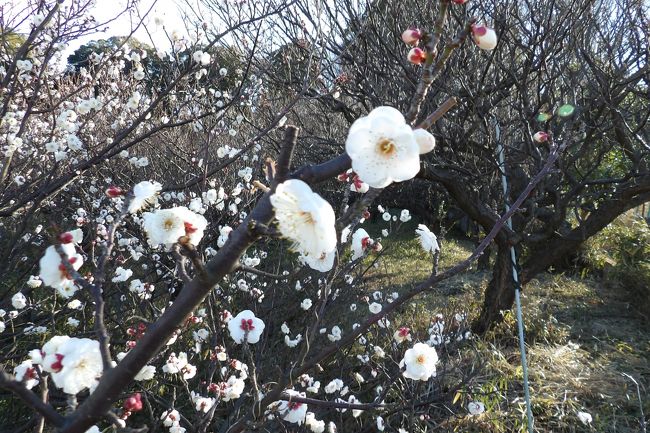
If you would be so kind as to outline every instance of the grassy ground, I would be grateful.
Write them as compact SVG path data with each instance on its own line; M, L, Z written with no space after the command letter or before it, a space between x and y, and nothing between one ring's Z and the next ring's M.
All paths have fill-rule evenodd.
M541 432L640 432L640 405L646 415L650 414L650 327L647 316L633 308L626 293L615 290L600 277L587 277L566 273L541 275L524 288L522 300L525 319L535 430ZM477 432L481 431L500 432L525 431L525 409L523 401L522 374L516 336L516 322L512 313L506 312L503 323L487 335L463 344L453 359L471 378L455 397L451 408L457 414L442 427L448 431ZM406 288L428 276L432 267L431 259L422 253L413 235L415 224L409 224L402 228L400 235L384 240L385 257L371 273L371 286ZM397 320L425 325L435 313L467 312L469 321L478 313L482 292L489 278L489 273L471 270L443 283L449 296L431 296L420 299L405 309ZM441 269L446 268L468 256L473 246L469 241L450 239L443 243ZM482 401L487 411L479 416L469 416L465 406L471 401ZM588 425L581 423L576 415L579 410L593 415L593 422Z

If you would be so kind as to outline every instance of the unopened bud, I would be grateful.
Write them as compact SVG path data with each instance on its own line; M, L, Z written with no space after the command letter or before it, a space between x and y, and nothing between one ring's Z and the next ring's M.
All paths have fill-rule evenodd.
M124 192L120 187L114 186L109 186L111 187L107 188L105 192L107 196L111 198L115 198L120 196L124 194Z
M549 137L549 134L543 131L539 131L535 133L533 137L534 141L538 143L542 143L547 141Z
M495 48L497 44L497 37L496 32L492 29L484 25L472 25L472 34L474 41L479 48L485 50L491 50Z
M425 51L417 47L415 47L410 50L407 57L408 61L414 64L419 65L425 62L426 60L426 55Z
M135 412L135 411L139 411L142 409L143 405L141 399L141 394L139 393L135 393L129 397L124 401L124 405L123 406L126 411Z
M418 41L421 39L422 35L421 31L418 29L413 27L406 30L402 33L401 37L404 42L409 45L417 45Z

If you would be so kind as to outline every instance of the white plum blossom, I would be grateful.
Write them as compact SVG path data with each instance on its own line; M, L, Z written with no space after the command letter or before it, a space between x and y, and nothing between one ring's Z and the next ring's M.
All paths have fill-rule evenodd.
M586 412L578 411L577 414L578 419L585 425L591 424L592 420L593 420L592 415Z
M203 236L204 231L207 225L207 220L202 216L195 213L184 207L176 207L170 209L158 210L154 212L147 212L143 214L144 225L143 226L151 246L156 246L163 244L168 247L177 242L180 237L187 236L192 244L197 245Z
M351 246L353 253L352 260L355 260L363 256L365 251L371 243L372 241L369 235L365 229L359 228L353 233L352 238Z
M14 368L14 374L17 381L22 382L27 389L31 389L39 383L39 377L33 365L32 360L26 360Z
M133 197L129 205L128 212L133 213L139 211L143 207L154 202L157 194L162 188L161 184L157 182L144 181L135 185L133 189Z
M384 188L392 183L412 179L418 172L420 168L419 154L420 148L413 131L399 111L392 107L382 106L374 109L367 116L357 119L350 128L345 146L346 151L352 161L352 168L359 176L362 181L374 188Z
M419 224L417 229L415 231L418 236L418 239L423 249L427 252L435 253L435 252L440 250L436 235L428 229L428 227L423 224Z
M233 339L237 344L242 344L245 340L250 344L254 344L258 342L264 329L265 325L263 321L255 316L253 312L249 310L244 310L234 317L228 322L228 328Z
M12 306L18 310L25 308L27 305L27 300L24 294L20 292L18 292L12 296L11 300Z
M406 222L410 221L412 217L411 216L409 210L405 209L403 209L400 214L400 216L399 218L401 222Z
M372 314L377 314L382 311L382 305L378 303L374 302L369 305L369 309Z
M36 288L41 286L42 285L42 281L37 277L39 276L31 275L29 278L29 279L26 284L31 288Z
M66 393L74 395L87 388L94 387L103 370L103 365L98 341L85 338L70 338L63 336L56 336L43 346L42 353L46 355L43 359L43 366L44 370L51 372L54 383Z
M115 271L115 276L110 280L113 282L124 282L128 280L133 274L133 271L130 269L126 269L120 266L118 267L117 267Z
M318 420L315 418L315 414L311 412L307 412L305 419L305 426L309 428L313 433L323 433L325 430L325 422L322 420Z
M173 410L169 409L171 410L166 411L162 414L160 418L163 422L164 427L170 427L179 425L180 421L180 415L178 411L177 410Z
M481 402L470 402L467 407L470 414L471 415L478 415L484 412L485 410L485 405Z
M45 285L58 289L71 282L70 276L59 254L56 250L54 246L49 246L46 250L44 256L39 260L40 269L39 276ZM83 257L79 254L77 254L74 245L71 243L61 244L61 247L66 255L73 269L77 270L83 265Z
M424 343L417 343L411 348L406 351L404 357L400 363L400 367L406 366L406 370L403 372L403 376L415 380L421 380L426 381L431 377L436 375L436 364L438 360L436 349Z
M278 406L278 410L282 415L282 420L300 425L302 425L305 420L308 407L305 403L282 400ZM305 397L305 393L289 389L284 392L290 396Z
M312 304L312 300L308 298L305 298L301 303L301 308L304 310L308 310L311 308Z
M278 185L275 192L270 199L274 209L280 232L292 242L295 249L303 254L318 257L333 251L336 247L337 239L335 227L335 214L330 204L313 191L305 182L295 179L290 179Z

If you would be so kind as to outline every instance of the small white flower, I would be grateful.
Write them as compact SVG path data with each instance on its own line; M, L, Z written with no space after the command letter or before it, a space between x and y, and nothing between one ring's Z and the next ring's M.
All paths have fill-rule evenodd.
M271 198L279 228L282 234L293 242L295 249L303 254L318 257L333 251L336 247L337 239L335 228L335 214L330 204L315 193L311 189L306 183L300 180L290 179L279 185Z
M435 252L441 250L438 244L436 235L432 232L423 224L419 224L417 229L415 231L418 236L418 239L423 249L427 252L435 253Z
M14 368L14 373L16 380L23 383L27 389L31 389L39 383L38 375L33 365L32 360L26 360Z
M357 229L352 236L351 247L353 252L352 259L353 261L363 256L366 249L370 246L372 241L369 235L365 229L361 228Z
M308 407L305 403L294 402L292 401L281 401L278 406L278 410L282 415L282 419L288 422L294 423L301 425L305 420ZM305 393L299 392L289 389L284 392L292 396L296 396L305 397Z
M180 237L184 236L188 236L191 243L195 245L199 243L202 237L208 221L202 216L191 211L183 206L169 209L159 210L152 212L143 213L144 227L150 246L155 246L162 244L168 247L177 242Z
M144 181L135 185L133 189L133 198L129 205L128 212L134 213L141 209L144 205L150 204L154 201L157 194L162 188L161 184L157 182Z
M168 410L163 413L160 418L163 422L164 427L170 427L178 425L180 421L180 415L178 411L176 410Z
M245 338L249 344L254 344L258 342L264 329L265 325L263 321L255 316L253 312L249 310L244 310L234 317L228 322L228 328L233 339L237 344L242 344Z
M382 305L378 303L374 302L369 305L369 309L372 314L377 314L382 311Z
M383 188L394 182L404 181L415 177L420 168L419 157L420 149L412 129L405 121L401 113L393 107L382 106L374 109L368 115L355 121L349 131L345 146L346 150L352 161L352 168L359 176L362 181L375 188Z
M415 380L421 380L426 381L431 377L436 375L436 364L438 361L438 357L435 349L423 343L416 343L413 348L406 350L404 357L400 363L400 367L406 366L406 370L403 372L403 376Z
M124 282L128 280L133 274L133 271L130 269L126 269L120 266L115 270L115 276L110 280L113 282Z
M401 212L400 217L400 221L402 222L406 222L410 221L412 217L411 216L409 210L405 209L404 208Z
M586 412L578 411L577 414L578 419L584 424L587 425L592 423L592 415Z
M485 411L485 407L483 403L481 402L470 402L467 407L470 414L471 415L478 415L484 412Z
M27 305L27 300L25 296L20 292L15 293L11 298L12 306L18 310L25 308Z
M58 289L70 283L71 278L62 262L61 257L53 245L46 248L45 255L39 260L40 269L39 276L45 285ZM83 257L76 253L75 246L71 243L61 244L61 246L71 264L73 269L77 270L83 265Z
M308 299L304 299L301 303L301 308L304 310L308 310L311 308L312 304L312 303L311 299L307 298Z

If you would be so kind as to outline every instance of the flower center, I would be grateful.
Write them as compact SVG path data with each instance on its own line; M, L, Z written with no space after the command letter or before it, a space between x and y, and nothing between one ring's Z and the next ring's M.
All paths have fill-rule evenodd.
M310 224L314 224L315 222L311 213L310 212L300 211L299 210L299 215L305 223Z
M389 157L393 155L396 151L396 146L394 142L388 139L384 138L380 139L377 145L377 150L378 148L379 153L386 157Z
M298 402L289 402L288 407L291 410L295 410L299 409L302 405L302 403Z
M417 356L416 361L419 364L424 364L426 360L426 359L425 355L421 354Z
M167 219L163 221L163 229L168 231L172 229L174 225L174 220L170 218Z

